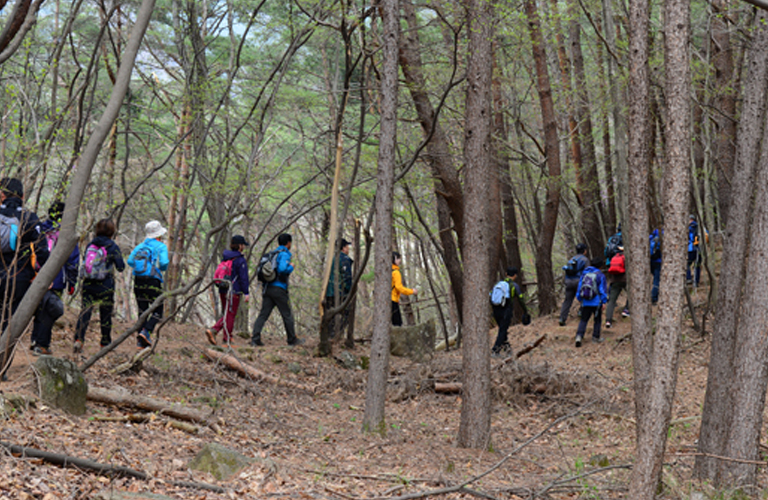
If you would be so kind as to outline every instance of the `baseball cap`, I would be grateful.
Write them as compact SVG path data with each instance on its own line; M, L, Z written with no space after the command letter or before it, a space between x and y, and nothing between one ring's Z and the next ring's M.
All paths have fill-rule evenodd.
M243 235L234 235L231 240L231 244L234 245L244 245L248 246L249 244Z

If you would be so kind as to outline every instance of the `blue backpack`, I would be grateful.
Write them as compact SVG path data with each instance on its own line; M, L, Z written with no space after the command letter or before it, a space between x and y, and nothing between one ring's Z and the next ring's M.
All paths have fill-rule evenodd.
M161 279L161 276L155 264L155 260L150 247L146 245L142 244L134 256L135 265L134 269L136 276L149 276Z

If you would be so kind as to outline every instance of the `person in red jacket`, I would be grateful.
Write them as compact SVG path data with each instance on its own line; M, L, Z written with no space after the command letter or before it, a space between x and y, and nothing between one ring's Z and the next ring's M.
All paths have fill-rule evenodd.
M235 319L240 305L241 296L244 296L244 302L249 303L249 284L248 267L243 253L248 243L242 235L234 235L231 240L230 249L223 252L222 262L231 261L231 282L225 287L220 287L220 297L224 314L212 328L206 330L206 336L210 344L217 345L216 337L219 331L224 330L223 341L227 344L231 343Z

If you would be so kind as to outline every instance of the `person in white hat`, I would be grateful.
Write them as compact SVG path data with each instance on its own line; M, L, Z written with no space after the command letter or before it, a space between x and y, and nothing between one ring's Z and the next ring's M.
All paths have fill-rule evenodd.
M169 259L167 246L162 241L163 236L167 233L167 229L163 227L159 221L153 220L145 225L145 240L132 251L127 261L128 265L133 269L134 283L134 291L138 305L139 315L143 314L162 293L163 281L162 271L166 270L169 264ZM151 333L156 325L163 315L163 305L161 304L145 321L137 335L137 348L142 349L151 346Z

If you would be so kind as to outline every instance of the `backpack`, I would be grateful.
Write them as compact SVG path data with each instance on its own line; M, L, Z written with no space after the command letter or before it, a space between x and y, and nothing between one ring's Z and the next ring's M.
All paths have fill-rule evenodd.
M625 261L625 257L623 253L621 253L616 255L612 258L610 262L610 266L607 272L614 274L622 274L626 272Z
M599 295L599 291L598 276L596 271L592 271L585 274L582 278L581 288L579 293L579 297L584 300L591 300Z
M144 276L159 277L159 273L156 268L153 255L150 247L146 245L142 245L138 250L134 256L135 265L134 269L136 276Z
M283 250L276 249L265 254L260 259L256 270L258 281L265 283L272 283L278 278L277 269L277 257Z
M653 236L650 240L650 255L651 261L656 261L661 259L661 242L659 236Z
M109 275L108 262L108 254L106 248L93 244L89 244L85 251L84 260L81 269L81 274L82 278L92 280L103 280Z
M563 268L567 277L577 277L581 271L580 266L580 258L574 257L568 261L568 262Z
M623 246L623 239L621 233L617 233L610 237L604 251L604 254L606 258L606 263L610 265L610 261L619 251L619 247Z
M0 214L0 250L3 253L15 252L17 248L18 235L19 231L19 219L16 217L11 217Z
M223 292L228 291L234 279L232 267L233 261L235 259L229 259L221 262L217 267L214 273L213 283Z
M510 291L510 286L506 281L502 280L495 285L490 293L490 300L492 305L497 306L505 306L507 298L507 294L508 296Z

